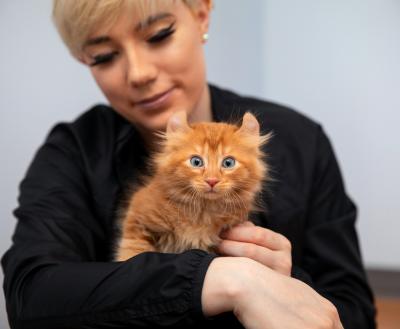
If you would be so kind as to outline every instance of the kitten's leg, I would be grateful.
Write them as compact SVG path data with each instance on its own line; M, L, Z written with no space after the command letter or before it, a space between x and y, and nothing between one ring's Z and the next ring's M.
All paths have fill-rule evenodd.
M126 260L143 252L150 251L156 251L154 247L147 239L141 238L130 239L128 238L122 238L119 242L115 258L116 261L122 261Z

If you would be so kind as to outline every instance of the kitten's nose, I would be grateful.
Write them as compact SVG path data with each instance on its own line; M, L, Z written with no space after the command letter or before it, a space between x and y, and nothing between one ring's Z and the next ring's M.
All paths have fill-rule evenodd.
M215 178L209 178L205 179L205 180L212 189L219 181L219 179Z

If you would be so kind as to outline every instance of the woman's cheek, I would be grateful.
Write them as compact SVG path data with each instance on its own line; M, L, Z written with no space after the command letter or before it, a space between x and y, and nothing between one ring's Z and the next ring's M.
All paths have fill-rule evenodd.
M112 68L108 68L107 70L92 72L98 85L107 98L112 98L114 94L118 94L124 90L123 85L123 74L121 70L118 66Z
M202 54L203 50L201 44L193 40L193 36L182 35L181 37L177 38L176 42L171 44L171 46L167 48L164 54L163 53L164 58L173 58L173 61L164 61L165 65L168 65L168 71L171 73L184 73L200 69L204 67L201 62L202 60Z

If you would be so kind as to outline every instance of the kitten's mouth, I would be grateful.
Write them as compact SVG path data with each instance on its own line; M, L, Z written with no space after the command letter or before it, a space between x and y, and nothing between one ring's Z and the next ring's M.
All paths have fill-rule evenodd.
M216 199L220 197L220 195L216 190L212 189L205 191L204 195L206 199Z

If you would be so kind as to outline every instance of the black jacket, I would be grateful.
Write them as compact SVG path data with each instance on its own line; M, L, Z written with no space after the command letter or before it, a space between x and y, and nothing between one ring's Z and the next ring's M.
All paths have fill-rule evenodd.
M146 171L147 155L139 136L133 127L107 106L97 106L82 115L72 123L60 123L51 131L44 144L38 151L20 187L19 207L14 212L18 220L11 247L3 257L2 264L5 276L4 285L9 321L12 328L136 328L161 326L211 328L240 326L231 314L205 320L201 310L201 293L204 276L210 263L215 256L199 250L192 250L179 254L144 253L125 262L111 262L111 258L120 201L138 176ZM330 143L320 126L297 112L275 104L237 95L211 86L212 109L215 121L229 121L240 118L247 110L255 113L261 122L262 132L273 131L274 137L266 147L274 181L269 183L263 198L268 210L253 217L255 223L284 234L293 243L293 275L306 282L336 305L346 329L374 328L374 307L361 260L355 228L356 208L345 192L340 172Z

